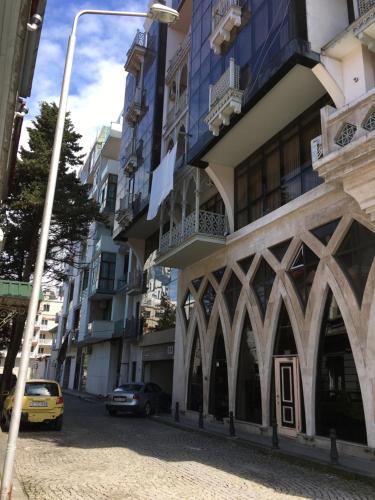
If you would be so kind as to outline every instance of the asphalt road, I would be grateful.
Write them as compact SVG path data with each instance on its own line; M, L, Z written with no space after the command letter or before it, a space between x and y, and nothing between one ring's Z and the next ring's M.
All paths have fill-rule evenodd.
M242 446L236 442L167 426L152 419L128 416L110 417L106 414L103 403L87 402L67 395L64 427L61 432L53 431L45 426L22 430L17 453L17 474L29 498L54 500L63 499L133 499L205 499L285 499L289 498L326 499L375 499L375 490L370 484L356 480L350 480L291 462L262 451Z

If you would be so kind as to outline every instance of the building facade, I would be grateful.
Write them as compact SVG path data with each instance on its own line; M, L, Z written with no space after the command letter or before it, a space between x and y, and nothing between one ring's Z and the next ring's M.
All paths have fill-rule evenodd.
M366 455L366 449L375 447L375 415L374 336L371 328L374 303L374 241L372 181L374 90L373 21L375 13L373 1L298 2L261 0L237 1L187 1L179 2L180 20L169 28L166 36L161 159L177 144L173 189L161 204L157 218L147 221L147 203L118 212L116 238L123 238L141 256L159 221L159 241L155 265L179 269L174 368L173 400L192 418L200 408L207 419L226 419L232 410L237 425L253 433L269 433L274 420L281 434L317 446L328 447L330 430L335 428L342 450ZM142 161L128 175L133 199L140 195L136 178L144 175ZM148 56L145 48L135 78L140 78Z
M281 434L310 445L328 448L331 429L336 430L340 450L370 458L375 446L375 337L372 329L375 299L375 241L373 181L374 106L374 26L375 6L373 0L335 0L330 2L286 0L185 0L169 3L180 11L180 19L168 28L146 21L144 32L138 32L126 58L127 77L113 234L113 239L125 261L113 300L119 303L119 316L111 315L111 321L123 318L122 351L119 371L119 382L156 376L161 381L170 370L173 355L173 400L185 414L195 419L200 409L206 419L226 420L232 411L237 425L250 433L270 434L275 421ZM167 190L168 181L157 181L174 154L173 189ZM154 211L156 191L167 192L159 198L156 217L150 216L150 206Z
M62 307L63 299L56 290L51 289L43 290L43 299L40 303L33 334L30 358L30 378L39 379L46 379L50 376L52 347L56 339L57 327Z

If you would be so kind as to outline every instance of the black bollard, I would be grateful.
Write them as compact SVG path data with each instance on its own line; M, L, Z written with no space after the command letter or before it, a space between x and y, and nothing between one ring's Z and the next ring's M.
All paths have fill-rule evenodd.
M330 452L330 460L332 464L338 464L339 460L339 456L337 448L337 437L336 430L334 429L330 429L330 439L331 443Z
M277 426L277 422L275 419L272 423L272 448L275 449L279 449L279 442Z
M176 402L175 407L175 412L174 419L177 423L178 422L180 421L179 410L179 402Z
M235 436L235 432L234 421L233 411L230 411L229 414L229 433L231 437Z
M199 417L198 422L199 428L203 429L204 428L203 413L203 409L201 405L199 408Z

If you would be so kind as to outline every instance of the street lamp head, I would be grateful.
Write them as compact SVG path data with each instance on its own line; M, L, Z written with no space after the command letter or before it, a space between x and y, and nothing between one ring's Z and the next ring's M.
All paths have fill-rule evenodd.
M150 6L148 16L149 17L154 20L163 23L171 24L177 21L179 17L179 13L174 9L159 3L155 3Z

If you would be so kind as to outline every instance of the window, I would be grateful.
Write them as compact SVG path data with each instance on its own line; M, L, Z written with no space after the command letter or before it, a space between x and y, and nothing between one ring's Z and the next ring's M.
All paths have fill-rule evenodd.
M272 288L276 275L274 271L265 260L266 259L262 258L255 275L252 281L252 286L256 295L258 299L261 310L264 316L266 312L267 307Z
M116 253L103 252L101 255L100 271L99 276L99 284L98 288L103 291L113 291L114 289L115 272L116 262Z
M190 363L187 407L189 410L198 411L202 408L203 402L203 383L202 362L202 358L200 342L198 331L196 331L191 354Z
M216 296L216 293L213 287L210 282L207 285L204 293L201 300L205 313L208 322L212 311Z
M43 311L48 311L46 312L50 311L50 304L44 304L43 307Z
M45 339L46 337L46 335L42 333L39 335L40 340L41 339Z
M47 326L48 324L48 320L46 319L42 319L41 324Z
M225 295L225 299L231 320L233 322L234 315L239 297L242 289L242 284L235 273L232 272L231 276L226 286L224 294Z
M224 203L219 193L217 193L212 197L204 203L201 205L200 209L204 211L225 215L225 208Z
M259 369L258 359L254 335L252 327L249 318L246 316L243 328L239 354L237 380L236 395L236 418L242 420L248 421L260 424L262 423L261 392Z
M235 197L236 201L235 214L236 229L239 229L276 209L315 187L322 182L312 168L310 144L312 139L320 134L320 108L323 104L321 100L311 108L256 152L235 170Z
M291 278L298 293L304 310L306 307L310 292L319 262L319 259L313 251L306 245L302 244L290 268L288 273Z
M38 350L38 352L39 354L43 354L44 352L44 348L43 347L39 347Z
M195 306L195 300L191 293L189 291L186 296L183 307L184 315L187 323L189 322L192 312Z
M366 444L366 429L361 391L354 358L344 322L339 308L331 290L328 295L322 326L318 359L316 390L316 434L328 437L331 428L336 429L338 439Z
M361 305L364 292L369 272L371 268L375 254L375 233L371 231L356 221L354 221L335 255L336 259L348 278L355 293L359 304Z
M100 201L102 208L105 208L114 212L116 203L117 183L117 175L109 174L106 180L104 187L102 188Z

